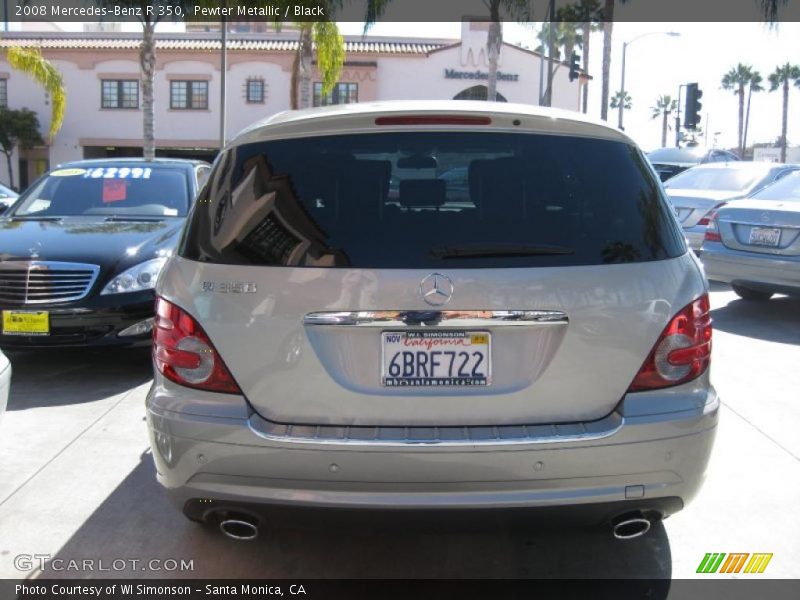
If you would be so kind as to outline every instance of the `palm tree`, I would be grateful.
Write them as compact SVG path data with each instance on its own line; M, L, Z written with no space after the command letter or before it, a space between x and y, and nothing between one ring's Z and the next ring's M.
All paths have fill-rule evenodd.
M615 0L604 0L604 5L602 13L604 38L602 69L602 77L601 120L607 120L608 116L610 81L611 55L611 49L613 33L613 24L615 4ZM628 0L620 0L622 4Z
M748 95L746 112L742 144L744 150L746 153L751 102L752 93L763 91L764 87L762 86L763 78L761 74L757 71L753 71L748 88Z
M589 71L589 57L591 33L600 30L602 25L598 22L602 20L602 13L599 0L581 0L575 7L575 13L576 19L581 24L583 61L582 68L584 72L588 75ZM588 113L588 85L584 85L582 105L582 113Z
M49 136L51 140L62 127L66 106L66 91L61 74L54 65L46 59L38 48L30 48L12 47L7 50L7 60L11 67L30 76L42 86L51 99L51 118L49 132Z
M311 107L311 85L313 48L316 47L317 64L322 78L322 97L327 96L336 84L340 76L345 56L344 40L340 34L337 25L332 21L298 22L300 32L298 47L293 61L290 94L291 105L293 109Z
M490 25L487 35L487 58L488 66L487 89L487 101L497 101L497 73L499 58L503 41L502 37L501 8L505 9L505 13L516 20L529 21L529 0L483 0L489 9L490 19ZM377 0L377 4L383 4L387 0Z
M667 134L669 127L669 115L677 109L677 101L668 95L660 95L657 100L656 104L651 108L652 112L651 118L655 119L662 116L662 130L661 147L666 147L667 143Z
M733 91L734 94L738 95L739 101L738 126L738 147L740 157L743 157L744 153L743 143L744 139L743 131L744 121L744 109L745 105L744 101L745 91L745 87L749 85L753 76L753 70L751 66L740 63L724 75L721 82L723 89Z
M573 20L561 20L569 17L569 7L566 9L559 9L557 16L558 22L552 23L543 23L541 29L537 35L540 44L536 49L537 52L543 52L547 44L549 44L549 34L552 26L554 37L554 50L553 57L556 59L569 61L572 54L576 47L580 49L583 43L583 38L580 32L581 24Z
M786 163L787 139L788 111L789 91L789 85L793 82L795 86L800 87L800 66L791 64L787 62L785 65L776 67L775 71L769 75L770 91L774 91L781 87L783 92L783 109L782 113L781 146L781 162Z
M627 110L632 107L632 99L630 95L626 92L624 92L624 98L623 100L622 92L618 90L611 99L610 104L611 109L618 109L621 101L625 102L623 108Z

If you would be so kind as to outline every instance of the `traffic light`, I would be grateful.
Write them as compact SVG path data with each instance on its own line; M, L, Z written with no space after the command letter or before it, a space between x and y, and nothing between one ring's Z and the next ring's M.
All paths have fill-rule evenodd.
M580 55L574 52L572 52L570 63L569 80L573 81L579 77L579 68Z
M700 113L702 108L701 100L703 93L699 88L697 83L693 83L686 86L686 98L684 127L687 129L696 129L701 119Z

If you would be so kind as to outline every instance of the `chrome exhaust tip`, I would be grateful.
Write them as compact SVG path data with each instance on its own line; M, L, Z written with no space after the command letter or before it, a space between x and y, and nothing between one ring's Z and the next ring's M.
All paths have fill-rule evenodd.
M644 535L649 531L652 525L652 521L644 516L640 513L623 515L612 522L612 529L613 535L616 539L625 540L635 539Z
M254 521L250 520L245 516L240 518L231 518L223 519L219 524L219 528L224 535L232 539L239 541L248 541L256 539L259 533L259 529L258 524Z

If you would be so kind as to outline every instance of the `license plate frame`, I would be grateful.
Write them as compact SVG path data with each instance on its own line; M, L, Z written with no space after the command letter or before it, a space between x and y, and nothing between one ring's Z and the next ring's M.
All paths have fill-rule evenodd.
M50 316L48 311L36 310L2 310L2 334L9 336L49 336L51 332L50 329Z
M767 247L778 247L780 243L781 229L774 227L761 227L753 226L750 230L748 241L748 245L755 245Z
M492 383L492 333L485 330L463 330L409 331L387 330L381 332L380 375L381 385L386 388L420 387L426 388L489 387ZM392 362L396 357L395 345L404 344L406 340L413 340L414 345L408 346L406 352L414 353L413 376L406 372L393 373ZM433 356L432 352L442 352L442 363L431 367L431 372L425 372ZM420 363L419 352L427 356L422 366ZM396 364L400 369L408 367L401 362ZM465 352L470 356L465 359L459 352ZM467 376L459 376L459 367L461 372ZM447 376L441 374L446 368ZM476 357L475 352L481 354L480 358Z

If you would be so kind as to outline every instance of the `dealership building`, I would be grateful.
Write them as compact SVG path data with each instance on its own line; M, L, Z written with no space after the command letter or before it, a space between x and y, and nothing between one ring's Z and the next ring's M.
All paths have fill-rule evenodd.
M51 166L76 159L141 155L142 120L140 72L138 54L141 35L116 32L17 32L4 33L0 43L0 105L14 109L27 108L37 111L43 133L49 129L50 111L49 98L33 80L9 67L2 50L12 46L37 47L61 71L68 92L65 121L58 135L45 146L15 151L12 161L15 185L23 187ZM487 73L486 42L488 23L464 20L460 39L424 39L346 36L346 57L340 80L331 94L322 97L320 79L315 71L312 84L314 105L385 100L485 98ZM190 31L157 35L157 61L154 90L157 155L213 159L220 146L220 32ZM290 108L290 84L293 58L297 45L297 31L266 31L228 34L226 82L226 128L229 138L251 123ZM533 104L539 103L541 71L546 72L546 60L538 53L506 42L500 55L497 89L500 100ZM587 75L569 81L569 65L555 61L552 106L578 111ZM0 161L0 180L8 182L6 161Z

